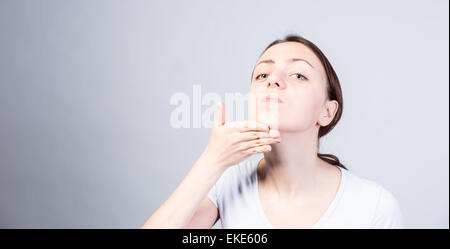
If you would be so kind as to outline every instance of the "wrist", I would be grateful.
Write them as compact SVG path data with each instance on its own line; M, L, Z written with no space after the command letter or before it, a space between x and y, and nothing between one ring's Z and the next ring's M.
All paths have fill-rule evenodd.
M224 165L220 162L218 161L216 157L209 155L211 154L203 153L199 158L197 161L196 166L199 167L204 168L215 173L221 174L225 171L226 167L226 165Z

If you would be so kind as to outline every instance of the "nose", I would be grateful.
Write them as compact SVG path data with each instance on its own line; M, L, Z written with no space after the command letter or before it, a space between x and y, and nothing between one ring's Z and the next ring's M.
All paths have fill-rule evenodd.
M273 82L269 81L268 83L268 87L271 88L272 87L277 88L281 85L277 82Z
M275 74L271 74L268 79L267 86L269 88L284 88L284 84L281 80L280 77L276 76Z

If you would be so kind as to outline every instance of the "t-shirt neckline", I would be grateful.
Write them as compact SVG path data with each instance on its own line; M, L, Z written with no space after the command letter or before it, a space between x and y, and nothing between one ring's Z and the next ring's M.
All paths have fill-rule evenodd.
M347 176L347 172L339 167L338 168L341 172L341 177L339 185L338 190L333 200L323 215L319 219L311 228L312 229L319 228L331 215L336 208L338 203L341 198L346 180ZM263 221L265 224L267 226L274 229L275 228L268 219L264 211L259 195L259 186L258 173L257 168L260 162L263 158L254 161L258 162L257 163L255 168L256 172L254 175L256 178L255 190L253 191L256 196L257 203L256 204L260 214L263 217Z

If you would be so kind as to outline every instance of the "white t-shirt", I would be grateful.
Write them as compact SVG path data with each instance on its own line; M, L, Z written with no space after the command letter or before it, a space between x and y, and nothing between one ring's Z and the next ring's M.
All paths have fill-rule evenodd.
M336 196L326 211L312 228L404 228L402 213L398 202L394 196L387 190L377 183L357 176L344 169L338 168L342 171L340 184ZM249 158L227 169L212 188L207 195L219 211L222 228L274 228L266 217L259 197L258 190L257 166L261 158Z

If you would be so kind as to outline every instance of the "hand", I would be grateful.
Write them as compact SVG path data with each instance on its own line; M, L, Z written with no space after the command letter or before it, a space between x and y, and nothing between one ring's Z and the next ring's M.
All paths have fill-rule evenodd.
M225 107L223 103L219 101L218 108L211 131L210 140L202 156L206 157L217 165L224 168L224 169L238 163L253 154L268 152L271 150L270 144L280 143L280 133L276 130L271 130L268 125L255 121L243 121L233 122L225 124Z

